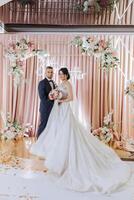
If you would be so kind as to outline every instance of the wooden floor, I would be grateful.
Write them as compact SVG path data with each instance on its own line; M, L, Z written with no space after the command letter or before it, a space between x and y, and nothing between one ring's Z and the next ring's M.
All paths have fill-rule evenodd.
M30 169L36 171L42 171L46 172L46 168L44 166L44 160L41 158L34 156L29 153L29 150L31 146L35 140L34 138L25 138L23 139L18 141L12 142L14 141L6 141L0 142L0 161L1 165L3 163L9 165L7 166L12 166L18 168L26 169ZM129 152L128 152L121 150L116 150L117 153L123 160L134 161L134 154L132 154Z
M129 161L134 161L134 152L130 152L122 150L115 150L122 160Z
M0 142L0 161L1 165L3 163L8 165L11 166L18 168L26 169L30 169L34 171L42 171L46 172L46 168L44 166L44 160L41 158L34 156L28 152L31 146L35 140L34 138L24 138L24 139L17 141L13 142L13 141L5 141Z

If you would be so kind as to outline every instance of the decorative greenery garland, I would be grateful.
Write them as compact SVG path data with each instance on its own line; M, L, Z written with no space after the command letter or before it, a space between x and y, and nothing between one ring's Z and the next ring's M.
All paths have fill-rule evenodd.
M100 58L101 64L101 68L108 70L112 68L117 68L119 64L119 58L117 57L117 53L115 49L112 46L110 40L106 41L101 39L101 40L96 39L93 37L87 37L89 38L83 37L77 36L77 38L76 36L72 42L72 45L75 45L76 47L80 47L82 53L85 53L90 56L92 55L98 58Z
M111 11L114 9L115 5L119 0L84 0L82 4L78 4L77 7L78 9L84 11L82 12L87 12L89 11L89 7L92 6L94 6L95 10L95 12L100 13L104 10L107 9L109 9Z
M34 5L35 4L35 0L16 0L23 6L25 6L29 4L30 5Z

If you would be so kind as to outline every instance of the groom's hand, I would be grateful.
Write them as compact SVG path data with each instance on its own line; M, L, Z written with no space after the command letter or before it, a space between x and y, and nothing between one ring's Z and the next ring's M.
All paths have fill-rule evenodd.
M54 100L53 94L50 92L48 96L49 101L50 100Z
M48 96L49 100L56 100L58 98L59 92L57 90L54 90L50 91L50 92Z

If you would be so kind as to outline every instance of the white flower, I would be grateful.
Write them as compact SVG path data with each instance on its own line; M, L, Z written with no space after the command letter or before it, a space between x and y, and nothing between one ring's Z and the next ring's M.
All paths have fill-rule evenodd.
M102 54L102 53L99 52L94 54L96 58L100 58Z
M116 56L115 53L115 49L111 47L111 45L110 41L106 41L108 42L101 40L95 40L95 38L85 38L87 37L82 38L78 36L72 41L72 44L78 47L81 47L82 53L87 53L90 57L90 55L94 55L96 57L100 58L102 68L108 70L111 68L115 68L116 69L119 64L119 60ZM85 1L85 5L87 6L88 5L87 1ZM107 48L103 48L104 43L105 44ZM85 9L87 8L86 6Z
M104 117L104 121L103 121L105 125L108 125L111 121L112 123L112 117L113 113L111 111L109 114Z
M89 5L89 1L87 1L89 0L85 1L83 5L85 6L83 7L88 7Z
M50 56L49 55L46 51L40 50L38 50L36 54L37 56L38 54L39 58L42 58Z
M93 5L94 4L94 0L88 0L89 4L89 5Z
M14 137L14 132L13 132L9 130L5 132L4 137L8 139L13 139Z
M84 48L85 50L89 50L87 49L91 46L90 45L86 39L84 39L82 44L82 48Z
M103 134L104 133L105 135L105 133L110 131L109 130L107 127L102 127L101 129Z
M16 128L12 127L9 129L13 132L16 130L14 129Z

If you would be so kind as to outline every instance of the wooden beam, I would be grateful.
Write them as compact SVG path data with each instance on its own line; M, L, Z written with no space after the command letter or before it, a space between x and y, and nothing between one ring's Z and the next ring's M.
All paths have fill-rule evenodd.
M103 33L101 32L108 33L114 33L116 34L121 33L134 34L134 25L128 25L130 26L122 25L104 25L106 26L98 25L81 26L75 25L67 25L69 26L63 25L48 25L30 24L5 24L5 30L8 32L72 32L77 33L81 32L94 33Z

